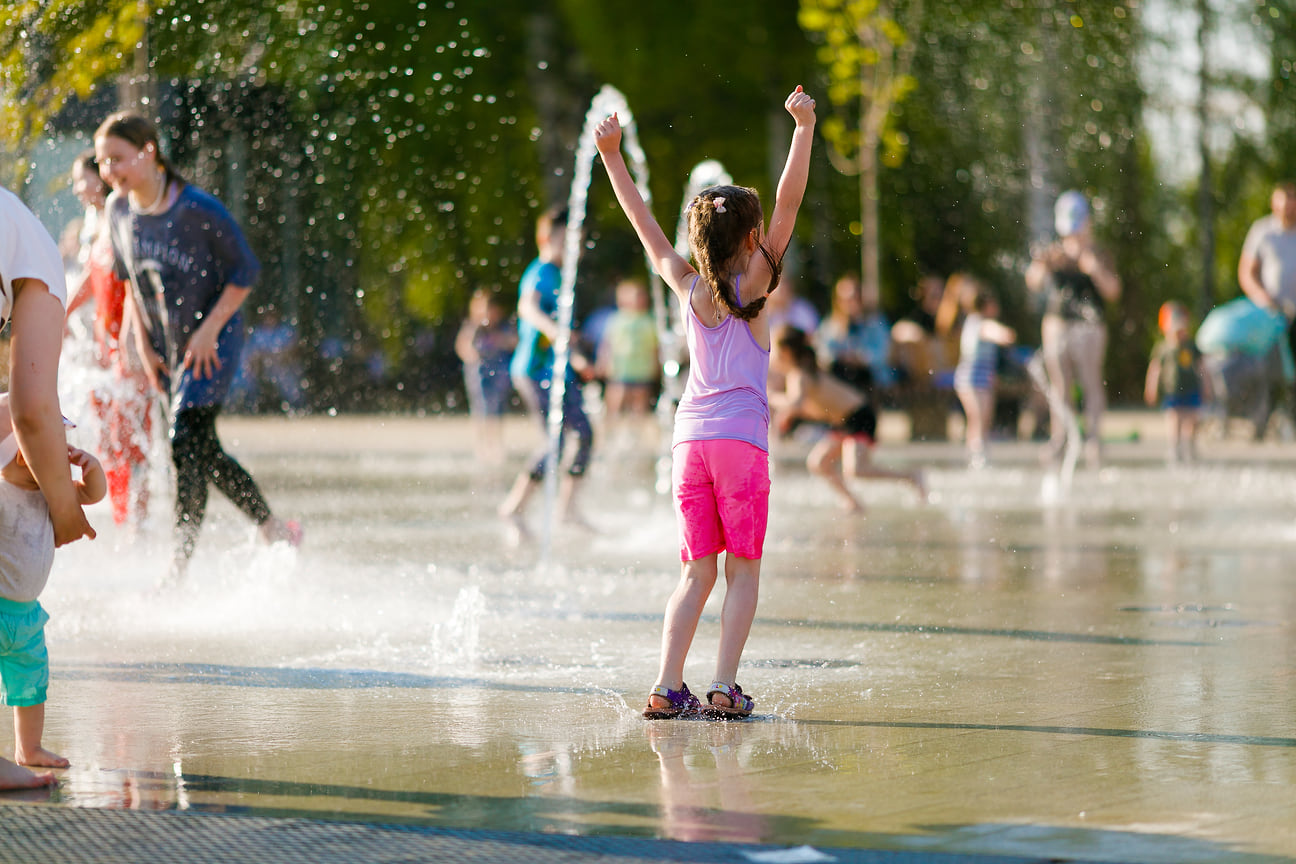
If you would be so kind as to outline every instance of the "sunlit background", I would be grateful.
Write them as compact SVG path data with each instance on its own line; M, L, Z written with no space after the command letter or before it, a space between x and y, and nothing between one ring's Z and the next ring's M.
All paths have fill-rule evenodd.
M919 274L970 271L992 282L1029 345L1037 313L1020 280L1032 244L1049 236L1052 199L1063 189L1080 188L1093 198L1098 237L1112 251L1128 290L1109 314L1114 336L1107 369L1114 402L1136 400L1161 301L1182 298L1197 315L1238 294L1236 263L1246 225L1265 212L1272 182L1296 174L1296 113L1289 84L1296 41L1292 0L1196 0L893 2L850 4L821 0L711 4L611 4L586 0L230 2L226 0L28 0L0 10L0 182L19 191L57 235L77 214L66 171L101 119L119 106L141 107L159 120L171 156L190 179L218 195L244 225L266 269L249 308L252 323L272 313L297 327L306 346L304 411L436 411L464 404L451 342L473 288L494 286L510 296L532 249L536 211L567 196L577 135L591 96L605 83L623 92L639 123L659 219L677 213L688 168L706 158L720 159L738 181L771 193L789 132L781 98L798 82L820 97L820 141L788 271L800 292L825 311L832 280L847 269L875 274L892 320L910 310ZM577 293L576 322L610 301L615 279L643 268L633 236L596 169Z

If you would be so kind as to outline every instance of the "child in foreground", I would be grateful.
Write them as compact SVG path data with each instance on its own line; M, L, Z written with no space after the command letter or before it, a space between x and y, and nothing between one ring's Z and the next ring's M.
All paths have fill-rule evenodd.
M845 509L860 513L864 508L844 481L846 476L897 480L907 483L925 500L926 492L919 472L889 470L872 464L871 453L875 440L877 416L863 393L819 367L815 352L804 331L785 325L774 334L771 365L785 380L785 391L770 396L780 432L788 432L797 419L828 424L828 433L813 446L807 458L807 466L811 472L825 478L839 496Z
M595 140L619 202L643 244L653 266L679 299L691 361L686 387L675 416L672 482L681 540L682 577L666 606L659 673L643 713L647 719L665 719L698 712L703 708L684 682L684 664L705 604L717 580L719 552L724 551L727 589L722 609L719 649L705 714L722 718L750 716L755 702L736 683L737 668L755 616L760 566L767 523L769 487L767 378L769 369L770 328L764 305L777 285L806 184L815 120L815 101L798 86L784 102L795 123L791 146L779 184L768 233L756 190L734 186L715 186L701 192L687 207L689 244L697 269L677 253L637 190L620 151L621 127L615 113L596 126Z
M1209 397L1210 378L1206 373L1203 357L1191 334L1187 309L1181 303L1170 301L1163 304L1159 312L1159 325L1164 338L1154 346L1145 382L1145 400L1150 407L1156 404L1159 396L1166 416L1169 445L1169 462L1189 462L1195 459L1195 434L1202 406Z
M10 340L9 397L1 430L11 454L2 461L8 464L21 449L27 472L37 481L46 515L43 523L51 526L51 546L61 546L85 537L93 539L96 533L87 520L69 466L68 447L58 406L57 375L67 295L63 262L56 244L32 212L10 191L0 188L0 329L8 324ZM54 776L48 772L39 774L0 758L0 789L28 788L54 783ZM9 538L19 536L7 527L0 529L0 554L16 555L23 547ZM1 518L7 518L8 506L0 509Z
M19 766L65 768L69 761L41 746L49 672L43 626L49 618L37 599L48 579L55 551L54 528L46 500L15 439L7 394L0 394L0 467L0 536L6 539L0 547L0 634L0 687L5 703L14 708L15 764L0 758L0 789L49 785L56 781L50 772L37 774ZM73 483L79 505L99 502L107 493L107 479L99 462L88 452L69 446L68 461L81 470L81 479Z

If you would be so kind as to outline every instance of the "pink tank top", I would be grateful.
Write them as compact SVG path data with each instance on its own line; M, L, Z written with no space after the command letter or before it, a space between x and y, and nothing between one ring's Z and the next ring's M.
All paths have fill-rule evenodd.
M713 329L703 325L692 308L691 297L698 281L695 277L684 315L686 339L690 354L690 367L685 389L675 415L673 445L688 441L722 439L740 440L768 451L769 410L766 391L770 354L757 343L747 323L732 314Z

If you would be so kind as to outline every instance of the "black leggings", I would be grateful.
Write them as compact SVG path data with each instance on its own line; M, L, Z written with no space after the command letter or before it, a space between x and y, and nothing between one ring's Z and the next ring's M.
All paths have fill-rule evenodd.
M171 434L173 463L175 467L177 488L175 518L176 535L178 543L177 556L186 561L192 556L205 514L208 494L208 483L212 484L259 526L271 518L271 511L255 482L247 471L223 450L216 433L216 419L221 409L218 405L182 410L175 417Z

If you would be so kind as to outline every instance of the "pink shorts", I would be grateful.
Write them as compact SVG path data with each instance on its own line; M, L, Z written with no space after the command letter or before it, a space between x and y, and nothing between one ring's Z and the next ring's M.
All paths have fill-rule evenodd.
M741 558L761 559L767 526L770 484L768 453L747 442L725 439L680 442L673 449L672 484L681 539L681 561L693 561L724 551Z

